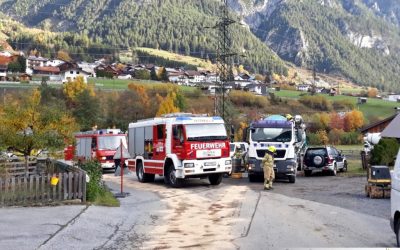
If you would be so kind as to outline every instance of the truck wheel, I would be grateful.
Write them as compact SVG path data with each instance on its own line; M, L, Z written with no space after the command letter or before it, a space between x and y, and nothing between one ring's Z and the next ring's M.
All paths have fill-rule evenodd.
M209 181L211 185L218 185L220 184L222 180L223 174L212 174L208 176Z
M296 179L296 176L288 176L289 180L289 183L295 183Z
M144 173L143 163L142 162L138 162L137 165L136 172L138 180L143 183L148 182L153 182L155 178L155 175L151 174ZM124 171L122 168L121 171Z
M365 191L366 197L369 197L369 192L370 194L369 190L369 186L367 183L365 186Z
M347 172L348 168L348 166L347 161L344 161L344 164L342 170L343 172Z
M169 185L174 188L178 188L182 186L183 184L183 179L177 178L176 177L176 171L174 166L172 165L168 167L166 178Z
M332 176L336 176L337 174L337 166L335 163L334 168L331 173Z
M312 175L312 170L304 170L304 174L307 178L308 177Z
M398 220L397 224L396 237L397 243L397 247L400 247L400 220Z
M250 182L255 182L256 180L256 176L251 174L248 175L249 181Z

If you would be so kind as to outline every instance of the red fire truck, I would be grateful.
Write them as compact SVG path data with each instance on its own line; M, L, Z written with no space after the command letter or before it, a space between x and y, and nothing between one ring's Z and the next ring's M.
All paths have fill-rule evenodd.
M185 178L208 178L212 185L219 185L224 173L228 174L231 170L232 166L231 158L229 156L229 142L222 117L210 117L203 115L198 115L178 113L141 121L129 124L128 137L128 150L133 159L128 160L128 166L130 170L135 171L140 182L147 182L154 181L155 175L164 176L165 183L173 187L181 187Z
M83 162L90 159L96 159L100 162L103 169L115 169L113 157L115 153L117 148L120 146L121 140L125 147L127 146L126 138L126 134L123 134L120 129L103 129L101 130L96 130L78 133L75 135L76 143L76 147L70 146L65 149L65 160L70 160L72 154L75 150L75 159L80 162Z

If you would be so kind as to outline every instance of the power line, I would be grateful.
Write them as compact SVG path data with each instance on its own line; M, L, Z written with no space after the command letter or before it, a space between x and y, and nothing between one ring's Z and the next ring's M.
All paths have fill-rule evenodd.
M220 80L220 88L215 90L215 113L220 115L224 120L226 113L225 107L226 101L226 85L233 79L233 75L231 58L237 54L231 51L232 44L232 40L230 27L237 22L230 17L229 12L229 8L227 0L222 0L221 13L220 19L217 23L214 28L218 30L218 39L217 58L217 62L218 72Z

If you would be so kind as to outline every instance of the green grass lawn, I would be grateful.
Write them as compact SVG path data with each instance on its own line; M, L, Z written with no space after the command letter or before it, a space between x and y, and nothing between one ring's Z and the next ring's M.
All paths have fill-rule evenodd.
M347 172L339 173L340 176L346 176L350 177L355 176L366 176L366 171L362 169L361 160L348 160L348 170Z
M97 88L104 89L114 89L116 90L127 89L129 84L131 83L148 84L157 83L161 83L158 81L145 80L131 79L125 80L121 79L117 79L97 78L88 78L88 83L91 84L95 84L96 89Z
M359 151L363 149L363 145L361 144L357 145L336 145L335 147L340 150L348 150Z
M356 108L360 110L368 120L373 117L383 119L390 116L394 114L395 112L394 108L400 106L397 102L391 102L380 99L372 98L368 98L367 103L365 104L357 104L357 97L345 96L342 95L334 96L323 95L329 100L333 101L346 100L351 100L355 104ZM288 90L283 90L274 92L276 96L283 98L298 99L304 92Z

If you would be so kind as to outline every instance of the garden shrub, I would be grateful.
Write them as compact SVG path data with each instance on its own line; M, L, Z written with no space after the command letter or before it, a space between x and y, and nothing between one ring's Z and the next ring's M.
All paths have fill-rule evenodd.
M326 97L322 96L302 96L299 98L299 102L300 102L306 106L313 109L323 111L328 111L332 110L332 102L327 99Z
M394 161L398 151L400 145L399 144L396 139L392 138L384 138L380 140L378 144L374 146L374 148L371 153L370 163L373 165L381 165L392 166L394 165Z
M81 164L81 168L86 172L90 179L89 183L87 183L87 200L90 201L94 201L98 196L103 194L105 190L105 188L101 181L102 177L102 168L99 162L97 161L89 161L82 165Z
M353 110L355 107L354 101L353 103L352 100L345 99L343 100L339 100L333 101L332 105L335 110Z

